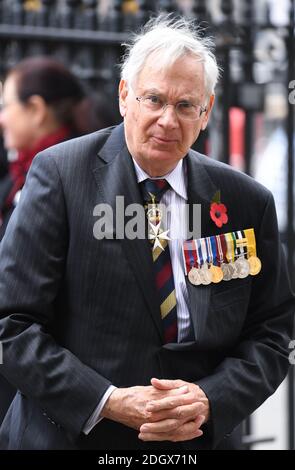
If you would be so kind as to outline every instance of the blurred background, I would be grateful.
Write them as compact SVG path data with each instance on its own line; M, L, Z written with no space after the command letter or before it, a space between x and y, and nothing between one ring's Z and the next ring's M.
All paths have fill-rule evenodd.
M8 71L23 59L34 56L49 56L61 62L77 77L87 97L87 123L83 122L79 134L84 133L119 122L117 90L119 78L119 69L117 65L124 50L122 44L128 40L132 31L136 30L154 14L159 11L184 14L195 19L204 29L204 35L214 36L216 45L216 54L223 71L216 93L216 102L210 125L197 141L195 148L211 157L227 163L249 174L270 189L274 195L277 209L279 226L287 257L292 284L295 288L294 259L295 246L294 229L294 156L295 130L294 121L295 99L295 52L294 48L295 0L181 0L175 1L109 0L0 0L0 93ZM274 395L244 423L243 440L246 449L295 449L294 418L294 364L289 376ZM1 199L1 185L7 176L11 162L15 159L15 150L6 146L2 138L0 126L0 203Z

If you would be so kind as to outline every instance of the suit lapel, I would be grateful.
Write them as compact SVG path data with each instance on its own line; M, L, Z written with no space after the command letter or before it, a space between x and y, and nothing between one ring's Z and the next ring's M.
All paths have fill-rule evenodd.
M142 198L139 189L132 159L125 144L124 129L122 124L115 129L106 143L99 153L99 158L93 171L94 175L99 191L101 199L113 208L113 213L116 214L116 196L124 196L124 205L125 209L129 204L138 204L142 206ZM154 278L152 257L150 243L145 239L138 239L130 240L125 238L121 240L123 247L123 251L128 260L146 301L153 319L161 337L163 340L163 329L160 314L160 310Z
M207 172L204 166L203 161L206 157L191 151L190 151L187 157L188 189L188 200L190 208L190 230L192 230L192 222L191 217L193 212L192 210L193 204L201 204L201 236L205 237L213 234L213 228L211 224L210 213L210 205L213 197L217 190ZM206 323L206 319L210 302L211 286L207 285L195 286L190 283L186 276L186 283L189 295L189 307L196 340L201 337Z

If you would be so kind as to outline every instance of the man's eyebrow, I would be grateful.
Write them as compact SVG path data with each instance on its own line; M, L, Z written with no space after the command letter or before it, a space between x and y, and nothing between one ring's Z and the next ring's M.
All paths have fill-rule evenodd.
M145 90L141 93L146 94L154 94L162 96L164 96L164 94L160 92L161 91L155 88L150 88Z
M166 99L166 95L156 88L150 88L143 91L142 94L146 95L147 94L154 94L161 97L165 97ZM194 96L190 94L188 94L177 99L177 102L188 101L192 102L192 103L197 101L197 97Z

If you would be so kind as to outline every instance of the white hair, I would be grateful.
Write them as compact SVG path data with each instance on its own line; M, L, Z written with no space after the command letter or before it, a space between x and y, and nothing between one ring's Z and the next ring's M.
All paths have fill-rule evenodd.
M121 78L131 85L136 79L143 68L148 57L154 53L160 53L160 68L170 67L178 59L186 55L190 55L195 56L196 60L204 64L204 73L205 87L207 99L213 94L220 72L215 56L211 50L214 45L213 40L208 37L201 37L199 28L192 21L182 17L177 19L173 18L170 14L160 14L159 16L150 20L144 25L139 33L134 35L133 39L129 43L123 44L126 48L121 67Z

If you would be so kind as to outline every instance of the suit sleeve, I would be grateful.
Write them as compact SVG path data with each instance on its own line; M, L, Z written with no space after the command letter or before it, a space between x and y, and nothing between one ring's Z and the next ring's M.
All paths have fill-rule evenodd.
M25 395L37 402L44 414L61 427L74 438L81 433L86 422L110 385L110 382L82 362L68 350L60 346L50 332L54 323L54 302L58 294L65 268L68 240L67 213L62 184L54 159L48 151L37 156L32 165L18 205L11 219L0 247L0 338L3 350L3 363L0 367L0 372L17 388Z
M290 290L284 255L279 239L274 202L270 193L265 208L258 237L256 233L257 253L262 262L262 270L260 274L252 278L252 290L247 315L239 341L211 375L198 381L198 385L203 389L209 400L211 408L211 418L208 428L213 440L214 448L224 436L228 434L244 419L265 401L276 389L286 375L289 367L289 342L292 335L292 328L294 313L294 298Z

